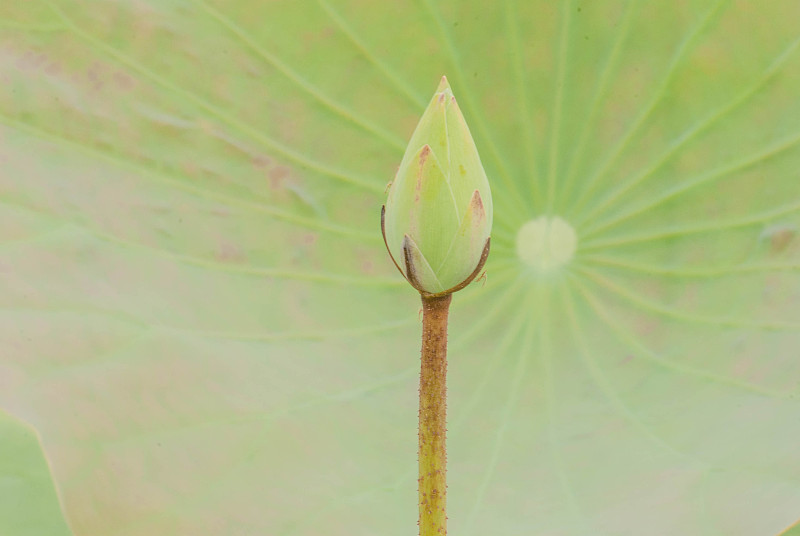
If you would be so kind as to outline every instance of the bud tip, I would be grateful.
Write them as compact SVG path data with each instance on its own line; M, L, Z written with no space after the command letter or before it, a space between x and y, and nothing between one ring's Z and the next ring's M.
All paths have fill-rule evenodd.
M436 93L442 92L446 90L446 89L450 89L450 86L446 76L443 75L437 88Z

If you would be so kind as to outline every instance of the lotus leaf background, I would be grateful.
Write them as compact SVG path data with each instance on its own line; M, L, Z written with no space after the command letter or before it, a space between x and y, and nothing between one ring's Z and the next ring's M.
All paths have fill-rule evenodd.
M475 1L249 0L33 0L0 4L0 409L0 533L11 535L404 535L416 533L416 438L419 299L390 264L378 228L381 203L418 118L443 73L448 76L483 158L495 199L495 225L487 279L455 295L451 317L449 396L449 522L452 535L775 536L800 520L800 34L798 1ZM577 231L578 249L569 261L546 272L517 253L516 236L523 223L544 216L561 218Z

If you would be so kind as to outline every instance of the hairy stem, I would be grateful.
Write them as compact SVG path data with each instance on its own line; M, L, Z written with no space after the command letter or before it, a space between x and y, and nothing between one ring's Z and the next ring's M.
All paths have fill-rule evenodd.
M452 294L439 297L422 296L423 316L420 386L419 419L419 520L420 536L446 536L446 416L447 326L449 309Z

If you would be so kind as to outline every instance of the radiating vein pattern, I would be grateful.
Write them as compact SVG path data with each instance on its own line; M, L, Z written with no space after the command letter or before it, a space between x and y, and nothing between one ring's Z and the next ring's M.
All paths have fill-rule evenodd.
M380 236L380 207L427 98L445 74L457 95L491 184L495 218L486 276L454 296L450 317L448 379L448 515L453 534L775 536L796 523L800 492L800 359L800 188L800 71L799 4L794 0L759 4L727 0L563 2L425 0L379 4L356 0L180 0L86 3L66 0L48 3L4 2L0 13L0 411L26 419L50 468L47 494L13 495L0 485L0 506L22 501L29 512L55 497L74 535L398 535L414 532L420 301L387 256ZM13 470L0 466L0 482L20 482L33 458L9 451ZM34 536L35 529L20 525L11 535Z

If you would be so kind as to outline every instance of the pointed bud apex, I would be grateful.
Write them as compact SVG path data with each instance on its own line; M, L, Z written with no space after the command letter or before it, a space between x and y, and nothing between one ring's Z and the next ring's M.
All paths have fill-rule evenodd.
M412 136L395 178L390 187L387 202L382 212L382 229L387 248L398 269L417 290L424 294L446 294L463 288L477 275L486 259L492 222L492 202L489 184L472 137L446 78L442 77L437 89Z

